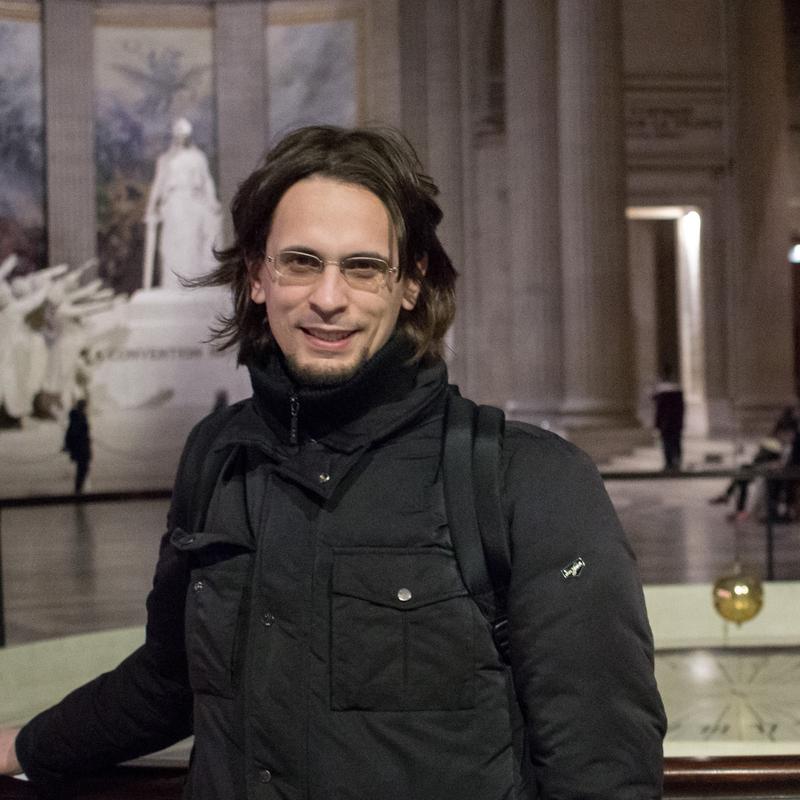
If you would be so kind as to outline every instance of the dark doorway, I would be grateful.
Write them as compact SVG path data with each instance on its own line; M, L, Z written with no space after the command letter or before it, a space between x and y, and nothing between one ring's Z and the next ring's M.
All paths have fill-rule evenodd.
M660 373L668 366L676 378L680 373L680 356L676 251L677 241L675 220L654 220L655 242L656 320L657 341L656 346L657 367Z

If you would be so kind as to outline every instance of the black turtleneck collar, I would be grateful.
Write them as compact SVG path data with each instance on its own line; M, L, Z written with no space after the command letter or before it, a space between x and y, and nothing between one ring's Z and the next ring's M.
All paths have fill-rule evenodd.
M373 440L388 433L417 409L427 408L446 388L446 369L442 361L430 367L422 367L416 362L410 362L413 352L412 344L403 336L396 334L350 378L336 385L297 384L289 372L282 354L275 346L261 362L249 366L256 408L269 426L283 441L290 441L292 403L296 401L298 442L310 439L324 440L340 449L353 450L366 440Z

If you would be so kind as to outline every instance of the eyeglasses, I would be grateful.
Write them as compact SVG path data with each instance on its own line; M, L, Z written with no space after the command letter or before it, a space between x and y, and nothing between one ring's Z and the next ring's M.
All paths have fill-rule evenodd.
M268 256L266 260L272 265L275 272L287 285L303 286L313 284L323 272L328 263L337 265L341 274L349 286L355 289L377 292L388 285L388 275L398 273L398 266L390 266L388 262L381 258L366 256L352 256L341 259L325 259L313 254L291 250L282 250L276 257Z

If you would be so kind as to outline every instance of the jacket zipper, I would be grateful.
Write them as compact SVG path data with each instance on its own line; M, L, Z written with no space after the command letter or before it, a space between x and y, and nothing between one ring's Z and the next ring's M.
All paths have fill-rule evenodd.
M298 445L298 421L300 404L297 395L293 392L290 397L290 444L294 445Z

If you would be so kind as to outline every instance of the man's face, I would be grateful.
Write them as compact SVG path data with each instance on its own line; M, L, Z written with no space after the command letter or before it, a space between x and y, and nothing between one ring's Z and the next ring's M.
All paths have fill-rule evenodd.
M349 377L387 342L395 328L401 308L414 309L420 285L406 277L398 281L395 273L388 275L386 285L375 292L351 287L345 280L336 264L327 263L322 273L309 285L288 285L266 261L251 266L251 298L255 303L265 303L269 327L294 376L303 383L337 383ZM355 255L379 256L392 265L397 265L397 239L387 209L376 195L361 186L315 175L296 182L286 191L276 207L266 245L266 255L274 257L283 250L301 251L336 260Z

